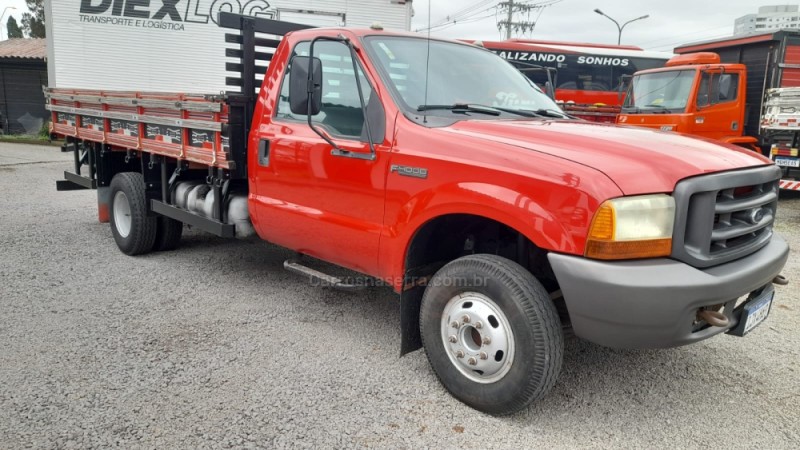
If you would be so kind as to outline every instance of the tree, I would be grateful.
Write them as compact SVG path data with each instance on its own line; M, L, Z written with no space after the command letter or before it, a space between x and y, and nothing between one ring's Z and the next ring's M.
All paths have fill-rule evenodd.
M22 15L22 27L27 37L34 38L46 38L44 6L44 0L26 0L27 9L31 12L27 12Z
M23 32L16 20L13 16L10 16L7 22L7 36L9 39L18 38L24 38Z

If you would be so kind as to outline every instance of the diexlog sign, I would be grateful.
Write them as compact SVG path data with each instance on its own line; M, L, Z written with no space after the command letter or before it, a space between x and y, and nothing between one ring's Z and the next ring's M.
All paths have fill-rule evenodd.
M265 0L250 0L243 4L238 0L215 0L210 5L202 6L200 0L81 0L80 9L80 21L85 22L138 27L168 29L184 31L183 23L207 24L211 22L216 23L220 11L233 12L246 15L274 17L274 10L270 11L271 4Z
M388 0L92 0L44 0L47 32L48 64L48 84L52 87L72 89L123 90L132 91L213 94L232 90L226 83L226 77L230 77L226 63L237 63L237 59L226 56L233 47L225 36L232 31L217 26L220 11L318 26L339 26L368 27L378 19L388 29L408 30L411 19L411 2L393 3ZM263 70L258 70L257 79L263 77Z

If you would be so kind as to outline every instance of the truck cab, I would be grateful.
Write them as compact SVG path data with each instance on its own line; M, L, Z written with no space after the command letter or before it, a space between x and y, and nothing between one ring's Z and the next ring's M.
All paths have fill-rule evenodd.
M618 124L642 126L663 131L673 131L754 148L757 143L755 138L744 136L745 107L745 96L747 85L747 67L742 64L721 64L719 54L708 52L702 52L675 56L662 68L642 71L634 75L628 95L617 120Z

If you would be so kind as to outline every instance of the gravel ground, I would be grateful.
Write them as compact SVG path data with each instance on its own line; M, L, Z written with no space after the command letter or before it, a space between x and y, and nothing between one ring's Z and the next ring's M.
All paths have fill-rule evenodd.
M55 148L0 144L0 448L219 448L282 447L501 448L632 447L799 448L800 444L800 290L795 284L779 288L770 319L744 339L724 335L689 347L655 351L615 351L570 338L566 342L564 371L552 394L528 410L511 417L495 418L476 412L450 397L437 381L421 351L399 358L399 303L391 291L378 289L349 294L309 286L304 280L281 270L290 252L264 243L227 241L189 230L179 251L129 258L115 248L109 227L96 221L95 195L87 191L56 193L54 183L72 159ZM784 274L800 284L800 195L782 198L777 228L795 248Z

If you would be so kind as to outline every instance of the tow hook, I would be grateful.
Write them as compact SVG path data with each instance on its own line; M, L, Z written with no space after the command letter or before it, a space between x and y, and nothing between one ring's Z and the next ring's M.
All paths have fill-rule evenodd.
M697 312L697 317L712 326L719 327L727 327L730 323L729 317L718 311L706 310L702 310Z
M773 284L784 286L789 284L789 282L787 278L782 275L777 275L772 281Z

